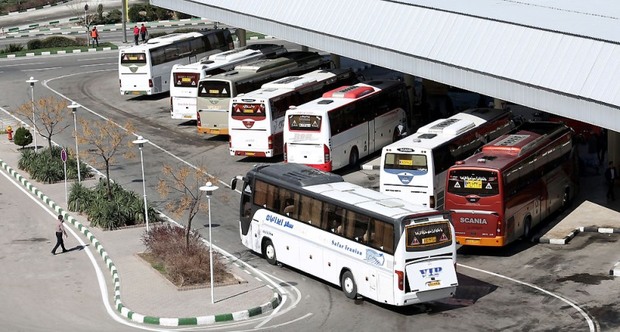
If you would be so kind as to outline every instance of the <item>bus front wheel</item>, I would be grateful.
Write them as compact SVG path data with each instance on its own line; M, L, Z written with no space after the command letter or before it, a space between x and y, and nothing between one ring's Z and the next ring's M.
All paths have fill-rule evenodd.
M266 240L266 241L263 247L263 254L268 263L272 265L276 265L277 261L276 252L275 248L273 244L270 240Z
M351 272L349 271L345 271L342 276L341 279L341 287L347 298L351 299L355 299L357 296L357 287L353 276Z

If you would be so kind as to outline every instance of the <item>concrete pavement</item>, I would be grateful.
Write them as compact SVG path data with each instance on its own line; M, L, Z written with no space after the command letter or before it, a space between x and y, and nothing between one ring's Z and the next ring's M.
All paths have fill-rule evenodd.
M75 228L101 257L103 267L109 271L108 285L115 291L109 300L122 316L134 322L168 326L212 324L219 322L242 320L269 312L279 305L282 297L275 289L258 274L233 257L225 254L226 258L225 264L236 277L236 283L214 287L214 304L211 304L210 287L180 290L163 277L137 255L146 249L140 239L145 230L141 227L110 231L103 231L96 228L88 229L89 221L83 216L66 210L64 183L48 184L39 183L30 179L27 173L18 172L17 166L20 154L16 145L8 140L5 134L0 137L0 169L19 181L27 190L56 212L64 215L68 224ZM4 129L8 124L17 129L20 123L1 110L0 115L0 128ZM97 180L85 180L85 185Z

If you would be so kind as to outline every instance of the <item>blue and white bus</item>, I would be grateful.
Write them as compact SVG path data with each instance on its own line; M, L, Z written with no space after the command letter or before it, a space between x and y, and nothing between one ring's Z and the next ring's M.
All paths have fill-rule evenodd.
M240 234L243 245L255 252L263 255L270 264L282 263L341 287L347 297L353 299L359 295L378 302L398 306L432 301L452 296L458 285L456 270L456 244L453 227L447 214L419 205L412 204L344 181L341 176L300 164L255 165L245 176L238 176L230 182L233 190L240 181Z

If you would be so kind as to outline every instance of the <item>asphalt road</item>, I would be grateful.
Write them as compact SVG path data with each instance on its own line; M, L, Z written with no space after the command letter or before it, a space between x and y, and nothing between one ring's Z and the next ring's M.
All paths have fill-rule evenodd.
M119 95L115 51L90 54L51 56L26 59L0 60L0 87L5 95L0 106L10 111L30 100L30 88L25 82L31 75L40 81L35 87L35 98L50 95L65 97L84 106L78 110L78 118L96 121L104 117L121 124L128 120L136 124L137 132L151 142L144 148L144 157L148 200L158 208L164 209L164 199L158 195L155 188L163 165L204 165L206 170L220 179L220 189L212 201L213 234L214 244L242 258L271 276L280 279L285 287L300 292L296 300L286 304L282 314L275 317L262 328L272 330L358 330L362 331L416 329L432 331L462 330L473 331L610 331L620 328L620 306L617 301L617 281L606 274L617 257L617 235L582 234L565 246L520 243L498 250L459 249L459 288L454 298L434 303L404 308L389 307L369 301L348 301L338 288L286 267L272 267L240 245L236 215L238 211L238 194L228 189L227 184L231 177L245 172L256 163L266 161L258 158L229 157L227 138L197 135L194 123L184 123L170 120L168 96L128 97ZM112 177L124 187L142 193L140 159L125 160L120 158L112 166ZM101 299L89 299L89 305L81 305L83 311L99 323L106 324L111 320L102 313ZM70 147L74 142L70 130L53 137L59 143ZM345 175L352 181L373 182L372 176L355 173ZM205 236L206 217L193 224ZM22 219L44 219L28 209ZM73 294L66 302L81 301L81 297ZM11 200L3 199L1 204L22 204ZM47 280L46 288L54 286L53 280ZM13 298L17 293L9 293L6 298ZM40 237L47 231L41 226ZM18 327L19 323L11 320L11 324ZM60 273L56 279L65 277Z

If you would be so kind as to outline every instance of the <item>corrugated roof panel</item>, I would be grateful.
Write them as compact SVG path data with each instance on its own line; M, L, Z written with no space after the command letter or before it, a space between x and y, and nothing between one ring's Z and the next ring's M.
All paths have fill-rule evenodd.
M475 38L470 44L468 51L468 56L466 56L464 51L463 52L462 62L463 67L472 68L480 68L480 62L485 61L482 59L486 58L488 52L487 49L492 45L493 41L485 38ZM479 20L474 20L471 25L471 29L478 31L487 31L491 28L489 21ZM461 50L466 50L467 48L461 46Z
M541 33L540 48L533 50L533 60L531 70L533 71L533 75L529 83L535 85L539 85L546 80L547 69L555 60L554 54L548 50L556 49L561 41L561 36L548 33Z
M610 60L613 61L612 55L616 46L608 44L600 45L597 56L593 59L594 61L591 69L586 79L583 83L582 91L581 95L586 96L591 96L596 99L601 97L600 94L600 82L609 74L607 68Z
M618 77L620 77L620 62L617 60L620 59L620 46L616 45L611 45L605 47L603 57L598 57L603 61L597 61L594 68L597 74L597 79L593 81L588 80L590 84L595 84L590 95L592 98L616 105L620 105L620 95L618 92L618 88L620 84L618 84Z
M464 29L455 28L455 25L460 27L460 23L464 20L462 16L450 15L447 20L443 23L444 27L438 38L442 42L437 45L442 49L437 49L437 54L443 54L442 61L453 64L460 64L465 56L465 52L463 50L470 48L470 45L475 39L470 38L471 36L470 32L473 28L469 26Z

